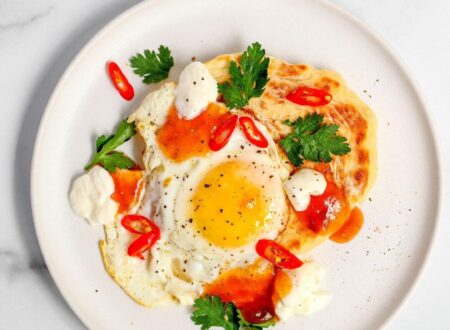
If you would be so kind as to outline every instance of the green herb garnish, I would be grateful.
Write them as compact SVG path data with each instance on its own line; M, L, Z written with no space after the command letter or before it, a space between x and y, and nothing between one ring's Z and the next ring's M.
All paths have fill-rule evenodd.
M136 74L143 78L143 82L147 84L160 82L168 77L170 69L174 64L174 60L168 47L162 45L158 48L158 52L147 50L149 49L144 50L143 54L138 53L130 59L130 63L133 70Z
M258 324L253 324L245 321L240 310L236 308L234 304L230 302L225 304L218 296L213 296L205 295L207 296L196 299L194 303L194 310L191 318L194 323L201 326L201 330L207 330L213 327L220 327L226 330L231 330L248 329L257 330L275 325L275 320L270 320L264 323Z
M216 326L228 330L238 330L238 321L237 321L235 308L232 303L223 303L221 299L217 296L213 296L206 295L206 296L195 300L194 305L194 310L191 319L197 325L201 325L201 330L206 330Z
M96 143L96 153L91 161L85 166L85 170L87 170L98 164L103 166L108 172L114 172L116 168L125 169L133 168L135 165L134 161L132 160L122 152L114 150L136 134L136 128L134 123L128 123L126 119L125 119L120 122L115 134L108 136L102 135L97 138Z
M229 68L230 77L230 81L218 84L218 92L223 95L225 103L230 109L239 109L248 104L249 100L253 97L260 97L264 91L265 86L268 81L268 72L269 58L265 57L265 50L261 48L261 44L255 42L245 50L240 59L240 67L235 61L231 61Z
M292 132L279 142L291 162L296 166L302 165L304 159L316 162L330 162L332 159L332 155L345 155L351 151L350 147L346 138L336 134L340 126L332 124L332 125L323 124L323 116L318 114L309 114L302 118L299 117L295 122L287 121L282 122L294 128Z

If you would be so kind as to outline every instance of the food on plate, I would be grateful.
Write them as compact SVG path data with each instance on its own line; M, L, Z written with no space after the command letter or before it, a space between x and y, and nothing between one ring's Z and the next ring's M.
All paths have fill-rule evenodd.
M294 315L307 315L326 306L332 297L324 288L325 269L304 253L329 240L343 244L354 238L363 225L363 214L358 206L365 198L374 181L376 172L376 119L371 110L346 85L343 79L333 71L316 69L304 64L292 64L267 56L260 43L253 43L241 54L221 55L205 63L195 61L184 67L177 82L165 82L146 96L139 107L119 124L114 134L97 138L93 159L85 167L87 172L73 181L70 199L74 211L91 222L104 225L106 237L99 245L106 270L128 295L141 305L151 307L175 304L193 306L192 321L205 329L215 326L227 329L251 328L258 329L284 322ZM167 78L174 61L168 48L161 45L158 52L148 50L131 58L131 65L145 83L159 82ZM134 136L145 144L142 160L134 161L117 148Z
M149 49L144 50L143 54L138 53L130 59L130 64L136 74L143 78L143 82L147 84L159 82L167 78L169 74L170 69L174 64L174 60L168 47L161 45L158 50L158 54L157 52L148 50Z
M134 95L134 89L118 65L114 62L110 62L108 65L108 71L112 82L114 86L119 93L125 100L129 101L133 99Z

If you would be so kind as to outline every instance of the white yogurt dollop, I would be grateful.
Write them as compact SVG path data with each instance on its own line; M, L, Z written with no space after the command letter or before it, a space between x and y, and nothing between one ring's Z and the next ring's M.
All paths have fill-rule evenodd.
M92 224L106 224L114 221L115 215L118 209L118 205L111 197L115 189L114 182L109 172L99 166L94 166L91 170L74 180L69 196L71 205L75 212L86 219Z
M288 197L296 211L302 211L306 210L310 202L310 195L317 196L323 194L326 188L327 183L323 175L319 172L308 168L305 168L300 170L288 178L284 183L284 188Z
M331 299L331 295L327 292L321 289L321 283L325 275L325 271L318 263L312 262L305 262L300 268L285 271L292 281L292 288L289 294L280 300L275 307L276 314L282 322L294 315L307 315L323 308L328 304Z
M212 76L205 65L199 62L193 62L186 66L180 75L178 84L176 90L175 104L180 117L190 120L196 117L207 107L209 103L216 101L218 95L217 86L217 81Z

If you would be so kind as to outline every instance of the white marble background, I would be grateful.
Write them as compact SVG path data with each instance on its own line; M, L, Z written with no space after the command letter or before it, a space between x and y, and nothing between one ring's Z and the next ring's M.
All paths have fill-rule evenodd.
M0 209L2 214L0 233L0 329L80 329L84 327L67 305L53 283L44 262L36 239L30 207L29 185L30 165L34 140L43 110L54 87L65 68L86 42L104 25L121 12L139 1L130 0L0 0L0 109L3 119L0 130L0 171L3 183L0 192ZM450 0L333 0L343 7L365 21L381 34L406 63L425 95L434 116L444 155L444 171L449 184L450 172L450 127ZM411 297L395 320L390 324L389 329L450 329L450 316L447 295L450 295L450 264L448 254L450 250L450 208L445 206L433 254L422 279ZM450 201L450 194L447 190L444 200Z

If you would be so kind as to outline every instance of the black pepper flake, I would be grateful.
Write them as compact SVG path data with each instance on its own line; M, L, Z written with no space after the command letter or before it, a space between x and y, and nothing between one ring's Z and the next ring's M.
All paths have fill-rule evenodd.
M186 98L186 102L189 102L189 100L190 99Z
M188 260L186 258L184 261L184 264L187 264Z
M196 85L196 81L193 81L193 85Z
M274 175L270 175L269 177L270 179L274 177Z
M243 151L244 147L243 144L242 146L241 144L240 147Z
M206 226L204 226L203 228L204 232L206 230Z
M187 221L190 223L194 222L193 221L193 219L191 218Z
M219 213L223 213L223 209L218 210L221 212Z
M98 291L96 288L95 290L96 294Z
M202 82L204 79L204 77L201 77Z
M204 184L205 189L206 188L209 188L210 186L210 184Z

